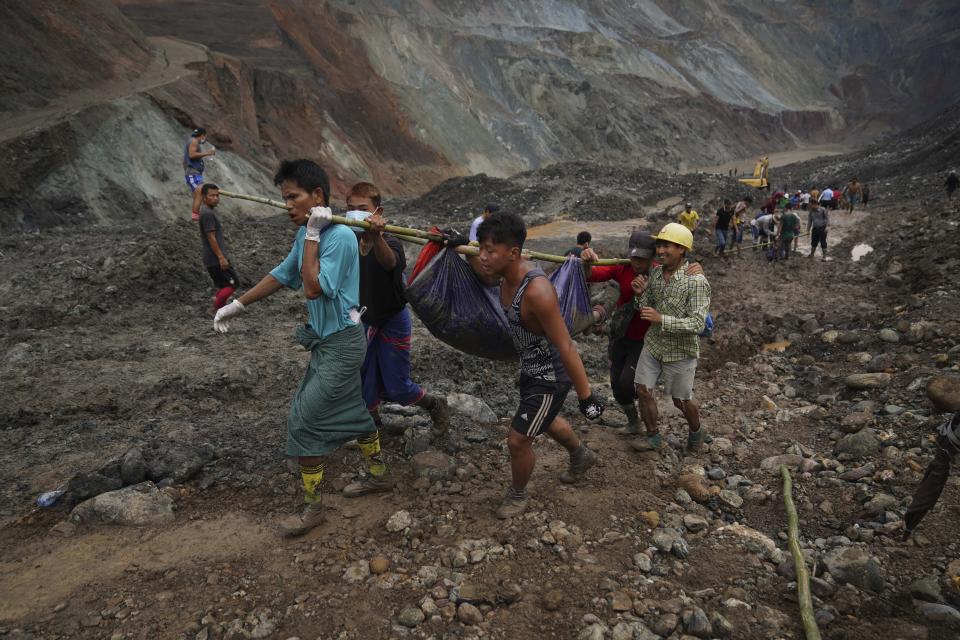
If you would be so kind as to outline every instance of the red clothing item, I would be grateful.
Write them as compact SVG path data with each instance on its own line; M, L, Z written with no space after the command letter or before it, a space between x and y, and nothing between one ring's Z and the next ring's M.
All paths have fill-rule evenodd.
M632 302L634 294L631 287L631 283L635 276L630 265L613 265L592 267L588 281L593 283L615 280L619 283L620 293L616 304L618 308ZM627 339L642 341L650 325L649 321L641 319L639 314L635 313L625 335Z

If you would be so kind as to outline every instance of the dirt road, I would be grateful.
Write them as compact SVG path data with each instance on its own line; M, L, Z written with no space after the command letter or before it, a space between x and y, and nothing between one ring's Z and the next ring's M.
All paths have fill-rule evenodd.
M0 142L14 138L35 129L46 128L84 109L146 91L178 80L195 72L187 68L191 63L202 62L207 59L207 50L203 46L170 37L151 37L146 40L156 48L154 62L134 81L110 81L62 96L51 106L18 114L0 114Z

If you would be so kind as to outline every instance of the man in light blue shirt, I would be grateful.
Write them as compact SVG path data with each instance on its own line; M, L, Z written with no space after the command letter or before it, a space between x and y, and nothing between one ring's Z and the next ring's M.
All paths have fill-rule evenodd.
M282 162L274 180L280 188L290 219L299 228L289 255L253 288L234 302L220 309L214 321L214 329L225 334L232 320L249 305L285 287L304 291L310 323L297 327L296 336L299 343L311 352L311 359L291 405L287 426L287 454L298 458L305 492L303 513L280 525L286 536L303 535L325 521L320 489L324 470L324 457L355 438L368 464L369 476L361 482L360 490L344 491L345 496L392 490L393 484L382 456L378 432L363 400L360 371L366 352L367 343L357 307L359 300L359 252L355 234L345 226L333 224L329 201L329 180L321 167L307 159Z

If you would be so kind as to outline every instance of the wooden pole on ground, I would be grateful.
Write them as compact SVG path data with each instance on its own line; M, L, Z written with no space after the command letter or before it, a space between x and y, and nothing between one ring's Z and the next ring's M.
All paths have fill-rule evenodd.
M798 516L792 497L792 480L786 465L781 465L780 469L783 480L783 487L784 501L788 525L788 545L794 564L797 580L798 600L801 620L807 640L822 640L816 621L813 609L809 583L809 574L799 545Z
M405 241L420 244L425 244L429 241L443 241L443 235L417 229L390 225L386 225L385 231ZM220 196L251 201L279 208L286 209L284 203L266 198L220 190ZM558 263L566 262L566 257L534 251L524 251L523 255L529 259ZM333 216L332 221L336 223L364 229L368 229L370 225L365 221L352 220L339 216ZM590 262L590 266L601 266L629 264L629 259L600 259ZM467 255L477 255L479 250L474 242L469 245L456 247L456 252Z

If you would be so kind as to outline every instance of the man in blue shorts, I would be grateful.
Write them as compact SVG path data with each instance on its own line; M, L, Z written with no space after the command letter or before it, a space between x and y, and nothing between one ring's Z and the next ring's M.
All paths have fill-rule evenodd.
M200 221L201 191L203 180L204 165L203 158L215 155L216 150L212 147L204 152L201 147L206 141L206 132L204 128L200 127L193 131L185 147L182 162L185 174L185 180L192 194L192 207L191 220Z

